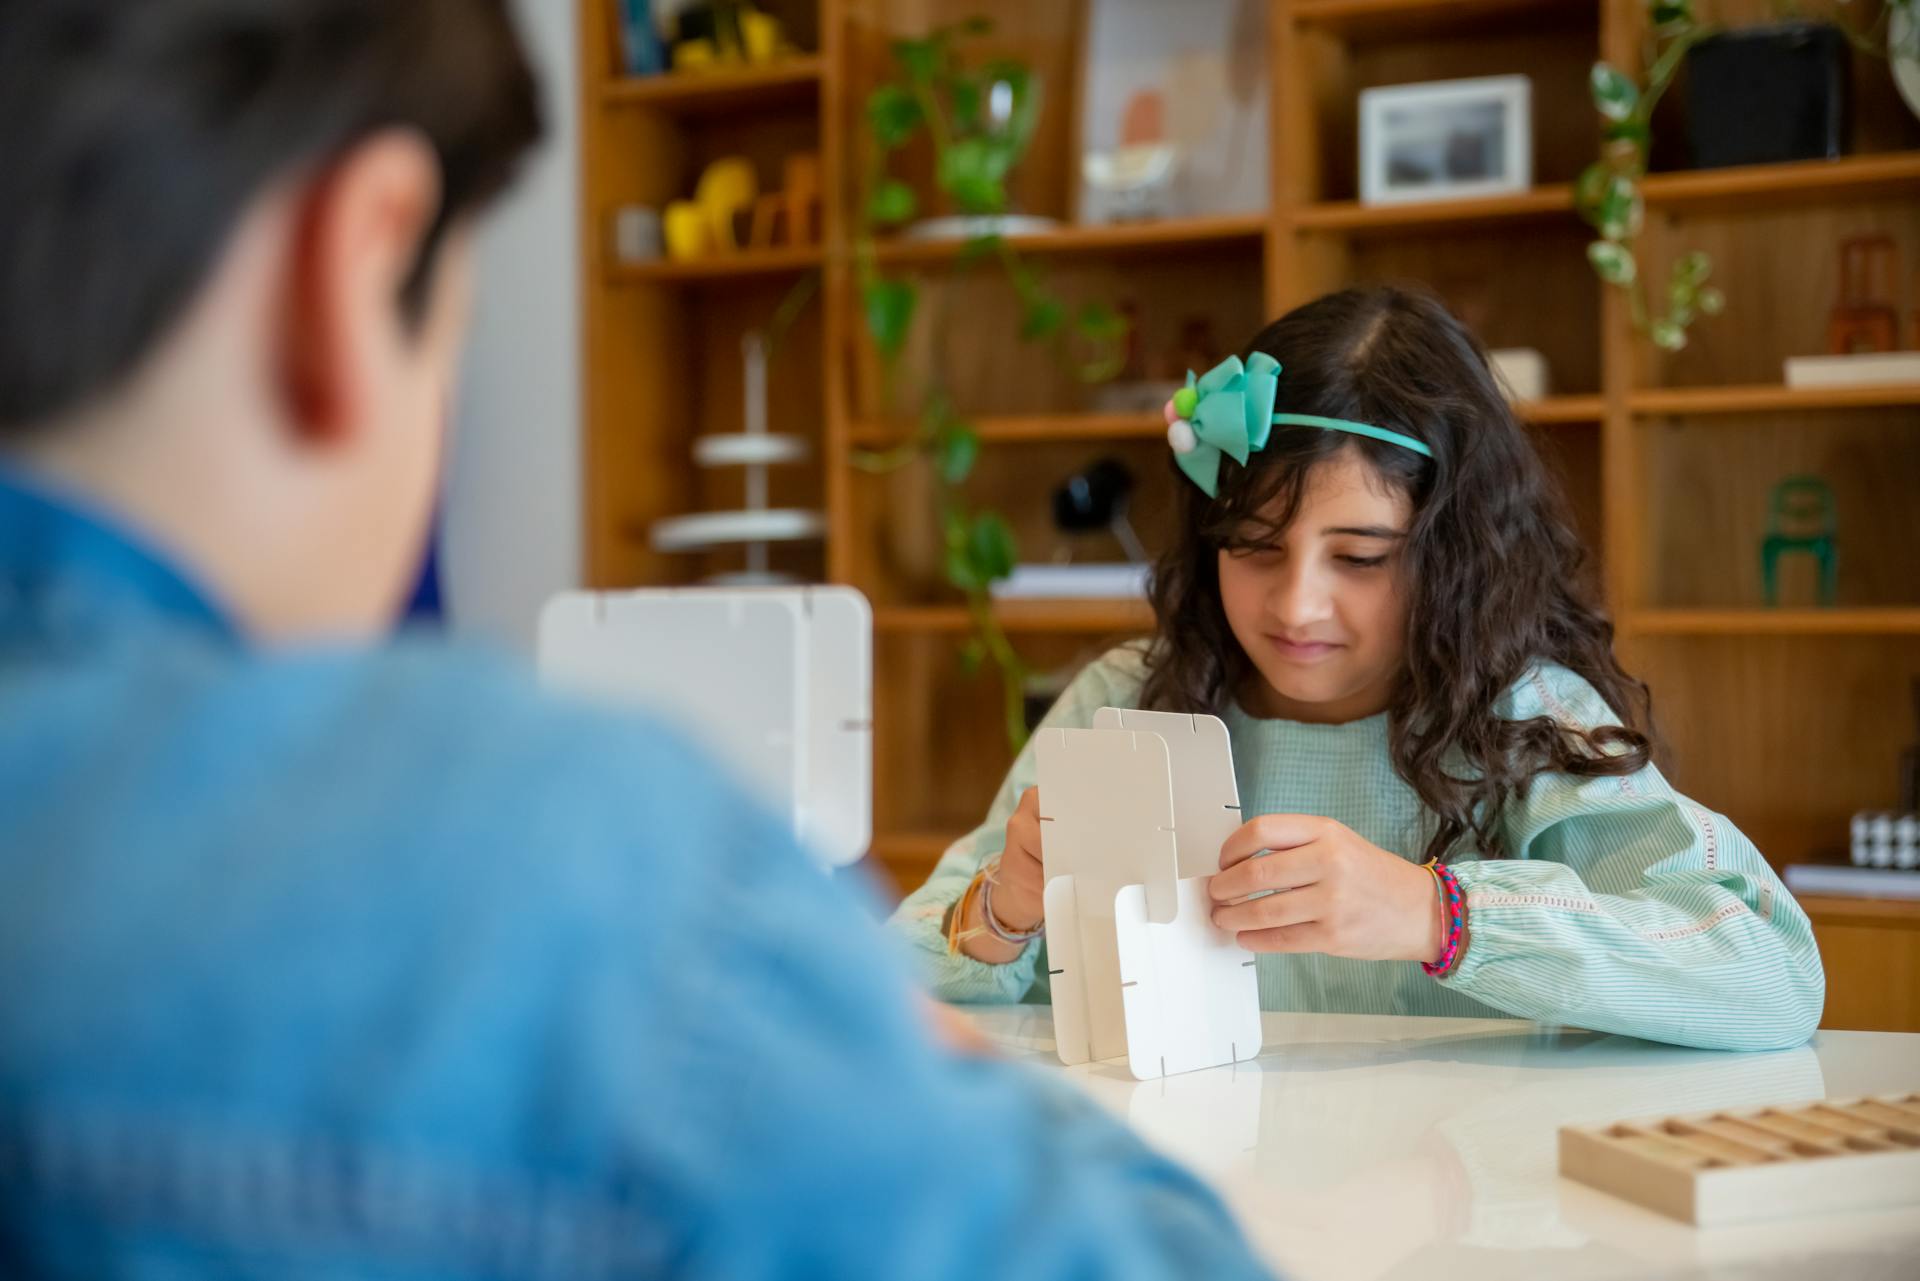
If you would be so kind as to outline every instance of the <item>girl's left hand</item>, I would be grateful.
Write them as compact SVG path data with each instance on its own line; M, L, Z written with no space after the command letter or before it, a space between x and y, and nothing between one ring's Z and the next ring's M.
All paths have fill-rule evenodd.
M1210 881L1215 926L1237 934L1238 944L1254 952L1321 953L1358 959L1437 961L1444 944L1443 917L1434 878L1425 868L1370 843L1339 822L1318 816L1271 814L1247 822L1222 846L1221 869Z

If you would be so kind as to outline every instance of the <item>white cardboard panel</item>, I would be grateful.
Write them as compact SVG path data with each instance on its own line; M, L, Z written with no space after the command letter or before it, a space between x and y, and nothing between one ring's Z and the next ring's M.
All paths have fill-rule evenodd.
M1099 709L1094 720L1094 727L1152 732L1167 743L1171 768L1179 878L1207 876L1218 871L1220 850L1242 821L1228 730L1223 721L1214 716L1108 708Z
M849 587L816 587L802 590L802 605L809 684L807 772L802 792L802 839L831 866L844 866L862 859L871 845L872 785L872 611L864 595Z
M793 600L722 592L646 592L601 594L574 593L555 598L542 613L538 660L543 677L559 689L652 712L669 722L736 769L744 782L776 813L796 822L803 765L798 735L804 703L799 607Z
M540 618L539 661L542 673L555 687L646 709L672 722L732 766L765 802L789 821L798 839L829 867L850 863L865 855L871 837L871 611L863 596L851 588L675 589L611 593L566 593L551 599Z
M1165 741L1151 734L1095 729L1049 729L1036 736L1043 860L1048 880L1044 897L1057 1043L1063 1062L1080 1062L1081 1046L1095 1060L1124 1056L1128 1049L1113 920L1115 894L1125 885L1160 887L1168 922L1173 919L1175 853L1170 769ZM1144 903L1152 898L1151 889L1142 889Z
M1175 903L1173 883L1176 863L1171 773L1167 745L1158 735L1106 729L1049 729L1035 736L1044 866L1047 875L1079 875L1084 912L1110 913L1110 894L1123 884L1147 885L1152 920L1172 921ZM1098 903L1087 897L1096 886L1102 891Z
M1178 882L1178 911L1172 924L1150 923L1143 888L1129 885L1117 891L1114 909L1115 936L1127 1037L1126 1053L1133 1076L1143 1080L1233 1063L1258 1055L1263 1037L1254 956L1212 924L1208 877L1191 877Z

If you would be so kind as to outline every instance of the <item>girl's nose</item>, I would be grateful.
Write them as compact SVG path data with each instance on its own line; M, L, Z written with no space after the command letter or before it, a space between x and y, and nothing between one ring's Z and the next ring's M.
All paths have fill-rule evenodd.
M1289 630L1300 628L1322 621L1331 615L1331 595L1323 574L1305 557L1290 557L1277 568L1268 594L1267 608L1274 620Z

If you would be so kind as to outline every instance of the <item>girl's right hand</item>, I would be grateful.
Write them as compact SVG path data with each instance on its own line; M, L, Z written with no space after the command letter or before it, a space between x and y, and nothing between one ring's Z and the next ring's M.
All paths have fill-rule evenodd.
M1029 788L1022 796L1006 827L1006 840L993 893L994 916L1010 930L1023 931L1039 924L1044 916L1044 882L1038 788Z

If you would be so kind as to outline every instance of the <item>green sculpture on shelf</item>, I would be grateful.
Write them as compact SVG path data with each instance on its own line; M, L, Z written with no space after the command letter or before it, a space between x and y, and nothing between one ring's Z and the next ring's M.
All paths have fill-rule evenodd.
M1784 479L1772 489L1767 530L1761 549L1761 569L1765 602L1770 606L1778 604L1778 565L1783 554L1804 553L1814 556L1819 568L1819 605L1834 606L1837 594L1837 522L1836 503L1830 486L1821 478L1802 475Z

